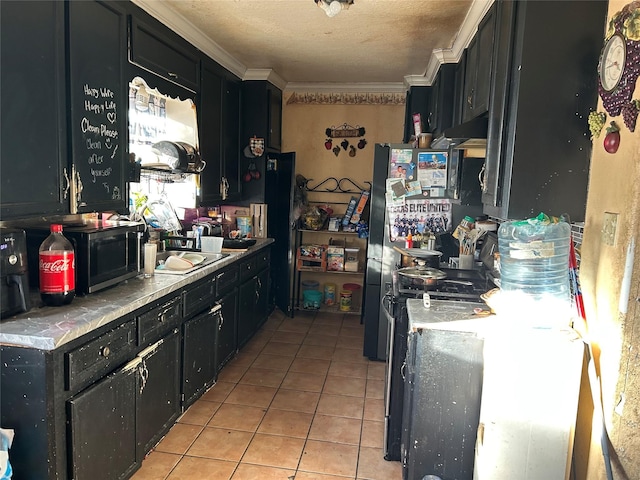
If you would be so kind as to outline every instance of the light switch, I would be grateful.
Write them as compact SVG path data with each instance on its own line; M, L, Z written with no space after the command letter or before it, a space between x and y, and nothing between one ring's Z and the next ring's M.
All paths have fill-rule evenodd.
M602 230L602 242L607 245L613 246L615 242L615 238L617 226L618 215L617 213L605 212Z

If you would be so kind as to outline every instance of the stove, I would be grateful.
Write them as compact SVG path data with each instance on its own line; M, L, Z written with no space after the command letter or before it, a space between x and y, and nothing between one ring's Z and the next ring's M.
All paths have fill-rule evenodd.
M384 459L389 460L401 460L402 417L404 400L404 380L402 371L407 351L408 329L409 324L406 303L407 299L414 298L422 299L424 293L428 293L431 299L436 300L474 302L483 305L482 294L495 287L482 270L445 269L440 269L445 274L445 278L432 287L427 288L420 282L393 272L392 281L382 306L385 310L389 325L388 331L385 388Z
M410 298L422 298L424 292L429 294L432 299L443 300L482 302L481 295L491 289L495 286L488 278L482 270L469 270L449 269L445 268L440 270L447 276L442 280L440 280L436 286L426 288L421 282L406 278L394 272L393 279L393 298L398 299L403 297Z

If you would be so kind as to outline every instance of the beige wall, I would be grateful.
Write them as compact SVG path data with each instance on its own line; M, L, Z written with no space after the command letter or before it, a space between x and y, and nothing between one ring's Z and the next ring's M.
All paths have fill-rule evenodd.
M364 188L369 188L364 182L372 180L374 148L375 143L402 143L405 105L379 103L375 104L360 105L337 103L326 105L302 103L287 103L291 96L285 92L282 123L283 139L282 151L296 151L296 173L302 175L309 180L309 187L315 187L328 177L334 177L339 180L345 176ZM360 138L365 138L367 143L364 149L356 149L356 157L350 157L347 150L340 149L338 156L325 148L324 143L327 138L325 132L327 128L338 127L346 124L353 127L365 127L364 137L348 138L350 144L357 145ZM329 239L336 243L359 249L359 271L364 270L366 239L361 239L351 236L307 232L302 239L303 243L328 243ZM363 275L335 275L312 272L301 272L301 280L318 280L321 290L326 283L336 283L336 298L338 298L344 282L363 285ZM308 200L331 203L336 213L343 214L352 194L309 193ZM362 298L361 291L353 295L352 310L360 311ZM343 182L341 186L345 189L356 189L351 184ZM323 187L336 188L336 182L328 182ZM338 145L343 139L333 139L333 146Z
M626 128L621 116L606 121L614 120L621 127L621 146L616 154L607 154L602 147L604 132L595 140L591 163L589 189L580 274L587 315L588 331L595 344L596 365L601 375L604 415L612 446L613 474L616 479L640 479L640 354L640 305L637 300L640 295L640 121L633 134ZM606 479L598 435L598 420L594 415L588 385L584 385L580 406L578 426L576 432L576 471L578 479ZM635 259L627 315L619 312L619 299L627 248L635 238ZM614 245L608 245L601 241L605 212L618 213L618 224ZM618 0L609 0L609 19L629 2ZM636 85L635 98L640 98L640 86ZM601 101L597 110L604 112Z
M343 104L323 105L298 103L287 104L288 96L285 92L282 122L283 140L282 151L296 151L296 173L314 181L309 183L313 186L328 177L348 177L359 183L372 180L374 143L402 143L404 124L404 105L347 105ZM367 144L363 150L356 149L356 157L350 157L347 151L341 150L337 158L332 151L325 148L324 143L326 139L325 130L333 126L337 127L346 124L355 127L364 127ZM348 138L349 143L357 143L358 139ZM334 139L333 146L340 143L341 139Z

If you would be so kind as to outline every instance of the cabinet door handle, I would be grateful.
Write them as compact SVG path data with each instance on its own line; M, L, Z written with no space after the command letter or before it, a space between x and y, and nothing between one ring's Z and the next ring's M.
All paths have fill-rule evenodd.
M109 356L111 352L109 346L106 346L102 348L100 352L100 355L104 357L108 357Z
M478 177L479 185L480 183L482 193L486 193L487 191L487 185L485 176L486 172L486 163L484 163L479 173Z
M66 182L66 186L64 188L63 195L63 199L67 200L67 195L68 195L71 183L66 167L63 170L64 178Z
M219 331L221 331L224 323L224 317L222 313L222 311L220 311L219 316L220 320L219 325Z
M172 72L167 72L168 76L174 79L178 79L178 75Z

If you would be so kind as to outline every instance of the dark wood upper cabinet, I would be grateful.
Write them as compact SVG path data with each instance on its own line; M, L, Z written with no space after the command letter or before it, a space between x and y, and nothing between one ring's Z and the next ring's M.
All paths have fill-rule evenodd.
M494 46L495 16L496 5L494 4L483 18L479 24L477 32L467 49L463 102L463 108L462 121L465 122L488 112L489 108L493 52Z
M411 86L406 95L405 115L404 134L403 141L407 144L415 133L413 121L413 114L419 113L421 116L422 129L424 133L432 130L429 124L430 111L431 103L432 87L428 86Z
M200 146L200 152L207 165L201 174L202 196L202 204L230 200L238 200L241 193L240 173L240 113L241 91L240 81L211 60L203 60L201 72L201 87L198 106Z
M140 14L131 17L129 55L130 61L168 80L188 88L197 92L200 84L200 59L196 48L166 27L151 18L142 19Z
M607 1L501 1L496 3L500 8L494 81L487 145L487 159L483 194L484 212L495 217L507 219L529 218L542 211L551 215L569 214L573 222L584 221L591 148L587 121L588 115L597 105L597 69L607 8ZM580 20L576 22L576 12L580 12Z
M69 28L69 124L72 166L70 176L75 173L70 191L70 213L79 213L114 210L123 213L128 212L128 195L126 174L128 142L127 134L128 82L125 77L127 38L126 11L119 2L68 2Z
M127 91L124 75L127 35L125 6L121 2L2 2L2 88L1 101L2 129L1 148L2 186L0 190L2 219L114 210L124 212L129 207L125 173L127 142Z
M435 138L442 133L444 129L453 126L454 105L455 83L455 76L456 64L449 63L441 65L432 87L432 92L430 104L430 112L428 118L428 124L431 132Z
M0 220L38 214L44 215L67 213L69 201L64 195L64 169L67 165L65 63L66 54L64 42L64 2L36 2L2 1L0 5L0 44L2 64L0 71L0 160L1 164L0 187Z

